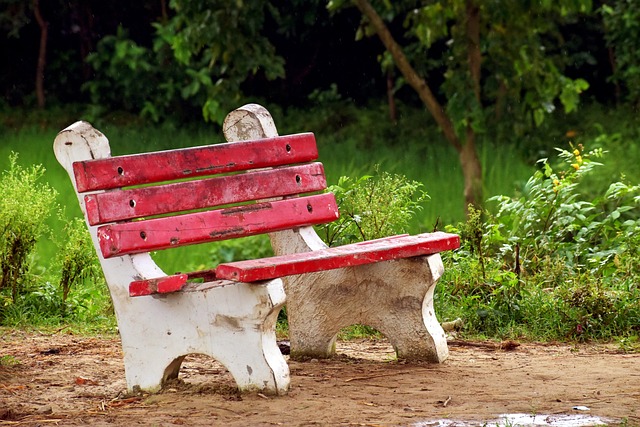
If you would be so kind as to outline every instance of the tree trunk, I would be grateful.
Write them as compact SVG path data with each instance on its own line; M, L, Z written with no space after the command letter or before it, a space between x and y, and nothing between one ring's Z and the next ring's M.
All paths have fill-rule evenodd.
M475 97L479 104L481 104L481 86L480 82L481 78L481 59L482 59L480 47L480 13L479 9L475 4L473 0L467 0L466 7L466 17L467 21L466 25L467 41L467 54L469 66Z
M168 14L167 9L166 0L160 0L161 12L161 21L163 25L167 23L168 21Z
M477 209L481 209L483 198L483 187L482 168L480 160L477 153L475 141L475 135L470 127L467 131L467 140L459 154L459 160L463 171L464 181L465 215L469 213L469 204Z
M46 62L46 54L48 34L48 24L42 17L39 5L39 0L33 0L33 6L35 18L40 28L40 43L36 73L35 84L38 108L44 108L45 104L44 79L44 75Z
M466 140L463 149L459 152L464 178L465 212L468 216L470 204L477 209L481 209L484 200L483 193L482 168L476 149L476 135L471 123L468 123L466 131ZM480 10L473 0L467 0L466 5L466 17L467 55L470 74L472 81L474 93L477 103L477 108L482 108L481 89L481 65L482 57L480 45ZM473 117L471 110L469 116Z
M614 49L610 46L608 49L608 54L609 62L611 67L612 75L616 76L617 70L617 63ZM614 80L615 94L616 104L619 105L621 100L621 89L618 79Z
M476 136L470 124L466 131L466 140L463 144L456 133L452 122L433 94L427 82L416 72L391 34L384 22L371 5L368 0L353 0L361 12L371 23L379 37L393 58L396 66L404 76L407 82L417 93L443 132L447 140L458 152L464 178L465 213L468 213L469 204L479 208L482 206L483 198L482 169L476 148ZM481 68L480 33L480 19L479 8L470 0L467 3L467 19L468 55L469 69L473 85L474 94L478 102L481 106L480 80Z
M387 95L390 119L392 123L397 124L397 111L394 92L394 82L393 73L390 69L387 73Z

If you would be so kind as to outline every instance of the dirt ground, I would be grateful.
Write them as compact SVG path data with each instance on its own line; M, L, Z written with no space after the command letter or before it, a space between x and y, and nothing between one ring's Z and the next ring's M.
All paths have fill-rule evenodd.
M554 345L450 341L450 359L439 365L404 363L394 360L393 351L386 341L352 341L339 343L337 358L300 362L290 361L291 389L287 396L271 397L256 393L239 395L229 374L212 360L201 356L189 356L183 365L179 380L154 395L127 396L119 340L114 337L101 338L77 336L64 331L48 335L0 329L0 425L39 426L62 425L144 425L167 426L177 425L272 426L320 425L391 426L481 425L503 414L519 413L558 416L580 412L573 407L587 407L582 412L608 420L607 425L640 426L640 354L623 354L616 346L588 345Z

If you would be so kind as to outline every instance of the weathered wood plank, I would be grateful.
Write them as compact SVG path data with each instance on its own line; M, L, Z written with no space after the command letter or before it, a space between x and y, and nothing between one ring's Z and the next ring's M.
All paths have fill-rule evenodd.
M184 273L175 275L145 280L139 280L131 282L129 286L129 293L131 297L138 296L150 295L157 293L163 293L176 292L181 290L187 282L188 276Z
M73 168L78 192L101 190L165 181L261 168L278 166L316 160L318 155L314 136L311 132L251 141L218 144L200 147L188 148L91 160L73 163Z
M89 223L92 225L191 210L195 210L256 200L319 191L327 188L322 163L309 164L265 170L212 178L125 190L116 190L86 195L85 201Z
M280 256L221 264L216 269L216 278L245 282L258 281L293 275L354 266L396 259L427 255L458 248L460 244L459 236L440 232L408 236L398 236L308 252L291 254Z
M152 251L187 245L234 238L329 222L337 219L339 215L334 195L330 192L324 194L260 203L224 209L108 225L99 227L97 233L102 254L105 258Z
M150 279L132 281L129 285L129 295L132 297L143 296L162 293L169 293L187 290L188 285L192 290L198 287L199 283L191 282L188 280L201 279L204 283L216 281L215 270L211 269L187 273L177 273L173 275ZM221 285L236 282L223 281L219 281Z

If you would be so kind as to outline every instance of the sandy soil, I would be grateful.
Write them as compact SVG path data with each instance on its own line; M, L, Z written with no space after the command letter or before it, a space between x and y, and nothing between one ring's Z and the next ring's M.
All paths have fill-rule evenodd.
M282 425L428 426L439 425L438 419L489 421L504 413L544 414L555 415L576 413L575 406L589 407L588 414L613 420L608 425L640 426L640 354L623 354L615 346L577 345L505 344L451 341L451 357L442 365L404 363L394 360L392 349L385 341L339 342L338 356L330 360L302 362L291 361L291 391L287 396L269 397L257 393L238 395L229 374L212 360L201 356L189 356L185 361L178 381L154 395L126 396L119 340L113 337L100 338L76 336L63 331L48 335L0 329L0 425L42 426L57 425L154 425L158 426L187 425L261 426Z

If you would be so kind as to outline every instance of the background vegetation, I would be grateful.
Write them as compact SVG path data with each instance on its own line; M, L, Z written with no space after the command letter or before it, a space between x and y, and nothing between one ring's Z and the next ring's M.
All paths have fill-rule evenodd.
M65 173L52 156L51 144L58 131L79 118L89 120L111 139L113 155L220 142L219 123L228 111L247 102L260 102L272 112L281 133L315 131L329 180L340 201L343 219L319 233L335 244L402 231L450 230L463 236L462 250L445 255L446 274L439 284L436 305L441 320L464 319L466 335L502 338L549 339L615 339L626 348L636 345L640 324L638 247L639 225L640 140L638 117L640 55L636 48L640 3L629 1L491 2L445 1L353 2L292 1L285 5L254 1L51 2L0 0L0 53L11 61L0 69L0 172L0 325L72 324L101 329L114 326L108 294ZM268 255L271 251L265 237L161 252L154 255L166 272L200 268L228 260Z

